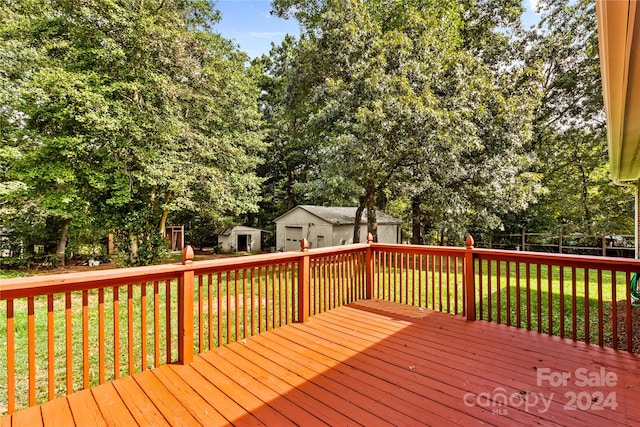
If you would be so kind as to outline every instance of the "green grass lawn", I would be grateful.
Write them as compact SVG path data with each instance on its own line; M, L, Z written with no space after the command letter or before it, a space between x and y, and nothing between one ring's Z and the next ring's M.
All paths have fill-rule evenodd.
M626 299L627 278L625 273L618 272L613 277L611 271L605 271L552 267L543 265L521 264L518 272L515 263L500 262L499 274L497 262L492 261L490 266L485 260L482 270L482 286L477 286L477 318L503 323L560 336L562 327L564 337L586 340L588 328L589 342L598 344L601 332L603 344L611 346L612 330L611 314L613 302ZM477 280L480 280L479 268L476 268ZM517 304L518 296L520 300L519 314ZM602 301L602 308L600 312L598 301ZM530 309L526 310L528 300ZM601 324L603 331L598 330Z

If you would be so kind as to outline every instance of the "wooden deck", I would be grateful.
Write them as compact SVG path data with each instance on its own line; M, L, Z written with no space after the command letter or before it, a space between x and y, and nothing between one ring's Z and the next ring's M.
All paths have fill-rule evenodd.
M1 418L0 426L74 425L304 425L364 425L368 426L389 425L567 425L637 425L640 418L640 356L481 321L469 322L463 318L398 304L375 301L362 301L312 317L308 323L286 326L199 356L188 366L168 365L80 392ZM560 384L562 373L569 373L566 384ZM582 384L584 377L589 377L590 384Z

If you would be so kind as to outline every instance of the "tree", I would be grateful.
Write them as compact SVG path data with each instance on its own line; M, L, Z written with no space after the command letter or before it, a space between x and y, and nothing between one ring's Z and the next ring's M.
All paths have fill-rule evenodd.
M306 186L312 195L317 188L332 200L357 203L355 241L358 236L357 224L364 209L368 209L369 230L376 236L375 211L378 196L387 194L396 199L407 197L437 214L441 231L448 220L459 231L473 221L496 227L503 212L525 207L532 198L535 185L534 175L522 175L532 161L525 149L531 130L529 123L538 93L525 77L534 73L512 62L505 71L504 58L465 38L470 17L462 2L405 1L401 2L322 1L275 1L276 11L294 14L301 22L304 29L295 57L298 82L305 85L295 106L308 112L305 127L307 139L321 154L318 172ZM504 42L504 37L492 36L492 47ZM495 26L474 33L495 34ZM423 216L416 213L416 222Z
M633 229L633 207L631 191L615 186L608 177L607 167L606 123L603 106L595 8L593 2L581 1L569 3L554 0L540 3L542 18L528 37L528 62L542 64L544 78L541 88L544 96L535 118L535 137L531 142L541 161L539 172L544 175L545 194L534 207L515 221L514 228L521 226L540 231L597 233L602 232L623 233Z
M39 67L5 78L4 82L21 94L22 103L8 105L25 116L24 133L32 145L21 143L22 161L13 163L2 179L7 182L20 182L26 199L33 200L43 214L56 218L61 223L59 253L64 254L65 230L84 215L111 228L124 231L133 263L150 262L154 259L138 259L137 250L140 243L154 249L162 244L161 234L172 212L203 212L212 218L257 209L259 180L253 172L262 149L254 70L245 66L246 56L217 34L210 31L218 16L207 1L164 1L157 4L152 2L95 0L78 5L74 1L58 0L29 8L10 2L6 5L12 12L5 22L2 39L11 54L20 45L34 49L40 56Z

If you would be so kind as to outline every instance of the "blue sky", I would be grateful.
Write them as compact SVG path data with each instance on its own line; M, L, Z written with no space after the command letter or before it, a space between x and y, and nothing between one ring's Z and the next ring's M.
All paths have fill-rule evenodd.
M222 13L222 20L213 28L224 37L233 41L252 58L261 56L263 54L268 54L272 43L279 44L287 33L297 35L299 34L299 24L294 20L284 20L270 14L271 6L271 0L218 0L216 7Z
M214 28L224 37L233 41L252 58L258 57L269 52L272 43L279 44L287 33L295 35L299 35L299 26L295 20L284 20L270 14L271 6L271 0L218 0L216 6L223 16L221 20ZM522 0L527 10L523 18L526 28L537 21L534 11L539 0Z

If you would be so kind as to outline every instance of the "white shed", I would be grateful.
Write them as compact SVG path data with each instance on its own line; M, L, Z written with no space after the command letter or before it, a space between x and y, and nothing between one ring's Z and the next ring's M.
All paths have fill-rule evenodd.
M218 248L220 252L256 252L261 250L262 234L262 230L244 226L236 226L234 227L218 227L214 232L218 239Z
M305 237L309 242L310 248L316 248L349 244L353 243L353 237L356 207L328 207L309 205L299 205L279 217L275 220L276 226L276 243L278 250L291 251L300 249L300 241ZM377 211L378 239L379 243L400 243L402 220ZM367 230L366 208L363 214L360 232L360 242L366 242Z

